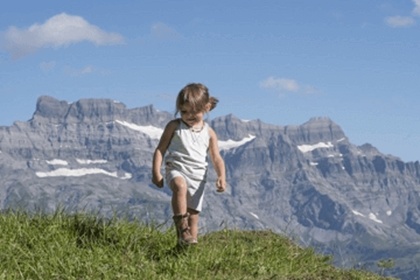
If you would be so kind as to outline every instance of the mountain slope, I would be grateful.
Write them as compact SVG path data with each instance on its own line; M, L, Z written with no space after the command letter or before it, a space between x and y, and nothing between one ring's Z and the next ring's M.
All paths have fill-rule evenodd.
M210 233L203 236L198 245L187 247L176 246L175 230L161 231L157 227L143 225L137 222L129 222L123 219L104 220L93 216L79 214L69 215L57 212L50 215L30 214L19 212L7 212L0 216L0 227L2 231L0 238L0 273L3 279L160 279L305 279L317 280L360 279L380 280L385 278L365 271L353 269L349 270L338 269L329 264L330 258L315 254L311 248L301 248L287 238L269 231L250 231L224 230Z

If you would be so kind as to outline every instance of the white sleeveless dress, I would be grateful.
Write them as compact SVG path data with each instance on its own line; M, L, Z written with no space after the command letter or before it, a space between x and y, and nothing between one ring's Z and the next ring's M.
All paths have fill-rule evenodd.
M175 131L167 150L167 154L165 158L166 174L166 180L168 185L176 177L180 176L184 178L187 184L188 189L187 202L187 207L201 212L204 193L204 189L207 177L208 163L208 154L210 137L208 124L204 122L203 130L198 131L194 131L189 127L179 118L179 126Z

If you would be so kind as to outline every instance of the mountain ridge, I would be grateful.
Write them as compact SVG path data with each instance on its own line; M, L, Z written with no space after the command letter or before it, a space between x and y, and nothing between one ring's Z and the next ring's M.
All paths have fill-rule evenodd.
M246 121L228 114L208 121L218 134L222 155L225 159L229 189L224 195L217 194L214 187L215 173L210 169L204 209L200 222L201 232L214 231L222 226L245 229L268 229L297 236L302 244L312 245L324 252L333 254L338 265L353 266L359 263L370 264L385 256L396 259L397 267L392 273L407 277L420 271L414 260L420 255L414 248L419 248L420 215L420 162L404 162L397 157L383 154L370 144L358 146L351 143L340 126L327 117L315 117L300 125L282 126L267 124L259 120ZM136 219L164 223L171 215L169 189L155 189L150 180L152 155L161 132L168 121L174 118L173 114L156 110L153 105L129 109L124 104L108 99L84 99L71 103L43 95L38 99L33 117L26 122L16 122L10 127L0 127L0 209L15 208L53 210L61 205L68 211L92 211L105 216L117 213Z

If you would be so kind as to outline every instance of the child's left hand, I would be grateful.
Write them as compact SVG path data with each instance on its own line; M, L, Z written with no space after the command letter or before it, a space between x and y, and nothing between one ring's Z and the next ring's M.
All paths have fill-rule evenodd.
M226 189L226 183L224 179L219 177L216 182L217 192L224 192Z

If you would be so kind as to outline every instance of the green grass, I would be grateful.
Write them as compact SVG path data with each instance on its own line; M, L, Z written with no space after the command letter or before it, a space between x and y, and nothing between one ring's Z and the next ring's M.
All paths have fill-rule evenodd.
M252 231L224 230L207 234L200 237L198 245L184 248L176 247L175 230L161 230L158 226L143 225L121 219L103 220L90 215L79 214L71 215L58 211L52 215L39 214L31 215L21 212L8 212L0 215L0 279L312 279L385 279L365 271L337 269L329 264L330 258L315 254L313 250L301 248L283 236L267 231Z

